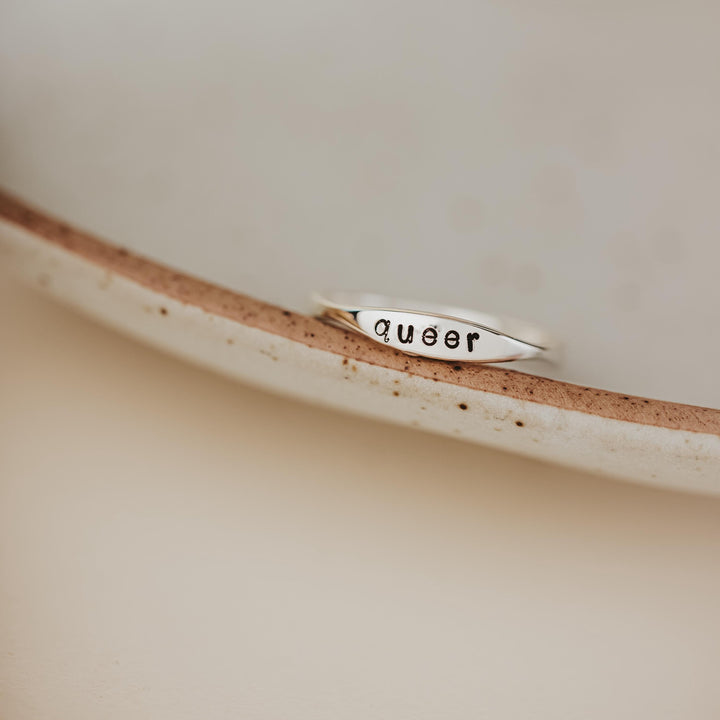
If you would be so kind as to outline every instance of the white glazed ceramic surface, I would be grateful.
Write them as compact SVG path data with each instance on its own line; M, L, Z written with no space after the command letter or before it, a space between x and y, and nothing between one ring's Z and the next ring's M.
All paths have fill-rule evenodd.
M153 288L113 274L4 222L4 242L24 276L85 310L160 346L263 386L364 413L646 482L715 491L720 483L717 422L694 422L693 408L642 409L642 397L720 407L718 310L720 245L715 241L720 90L715 78L720 48L714 37L720 10L707 4L606 3L601 6L457 3L452 8L426 3L340 5L129 3L111 7L82 0L59 5L43 1L16 4L4 13L0 41L11 61L0 64L2 155L0 184L60 218L172 267L266 301L305 311L311 289L329 287L374 291L510 314L544 326L566 344L562 365L530 370L599 390L597 407L566 386L556 387L550 404L534 395L526 380L524 393L442 382L440 391L425 379L360 363L351 383L326 366L338 358L250 327L231 327L259 352L286 358L280 373L258 357L224 346L229 322L189 306L176 307L171 322L160 325L137 308L166 300ZM602 398L614 389L630 411L608 409ZM399 400L388 391L396 380L407 386Z
M334 287L402 295L517 316L547 327L567 343L566 363L554 372L561 379L625 393L720 407L720 388L712 369L720 366L717 200L720 166L717 128L720 124L719 43L720 4L703 2L510 2L310 3L122 2L36 0L9 4L0 23L0 131L2 138L0 185L88 230L170 265L265 300L303 311L312 288Z

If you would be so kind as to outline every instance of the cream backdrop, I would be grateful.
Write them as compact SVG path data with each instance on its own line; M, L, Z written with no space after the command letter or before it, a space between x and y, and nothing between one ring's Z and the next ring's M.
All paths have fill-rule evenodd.
M306 406L226 381L114 334L0 276L0 645L0 714L4 720L325 719L513 719L715 720L720 712L720 575L720 501L616 483L451 440Z

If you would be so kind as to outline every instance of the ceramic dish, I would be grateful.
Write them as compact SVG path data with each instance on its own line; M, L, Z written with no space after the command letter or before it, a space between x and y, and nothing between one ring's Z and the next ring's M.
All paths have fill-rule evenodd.
M283 394L631 479L687 489L717 491L720 481L719 420L720 389L715 370L720 364L717 216L720 43L715 40L720 4L657 7L651 3L537 4L378 2L301 6L296 4L126 3L113 9L85 0L71 5L40 0L10 6L0 25L0 42L9 61L0 66L1 187L41 209L35 212L9 197L3 198L3 244L15 269L62 300L172 352ZM310 292L325 289L376 293L515 317L546 330L564 345L562 365L468 368L396 355L353 335L340 333L307 316Z
M372 417L618 477L672 488L720 493L720 411L611 392L531 375L503 367L459 365L409 356L310 317L212 284L152 261L83 232L4 193L0 197L0 243L4 261L30 283L99 320L161 348L235 378L283 394Z

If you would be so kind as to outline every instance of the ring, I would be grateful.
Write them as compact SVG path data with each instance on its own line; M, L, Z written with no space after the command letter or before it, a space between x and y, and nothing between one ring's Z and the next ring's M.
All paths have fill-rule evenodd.
M495 363L536 358L555 359L557 344L543 331L522 321L449 306L438 306L421 302L412 302L368 293L329 292L313 294L318 317L334 325L361 333L374 340L411 355L458 362Z

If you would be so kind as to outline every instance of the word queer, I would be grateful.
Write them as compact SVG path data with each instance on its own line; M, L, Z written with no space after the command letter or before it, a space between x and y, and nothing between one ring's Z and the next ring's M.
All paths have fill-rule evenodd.
M393 324L388 319L380 319L375 323L374 330L377 336L383 338L384 342L389 343ZM398 341L403 344L409 344L413 342L416 328L410 323L406 329L403 324L398 324L396 329ZM421 331L420 338L427 347L432 347L441 339L436 327L428 326ZM442 342L449 349L457 349L461 341L461 334L455 330L447 330L442 338ZM468 352L472 352L474 342L480 339L480 335L476 332L468 332L465 339L467 344Z

